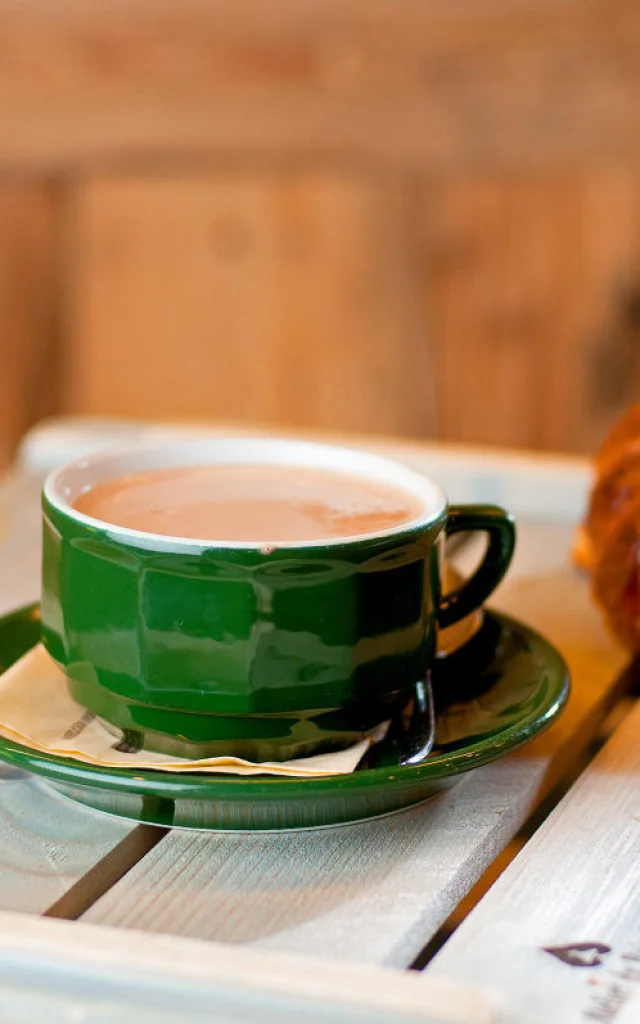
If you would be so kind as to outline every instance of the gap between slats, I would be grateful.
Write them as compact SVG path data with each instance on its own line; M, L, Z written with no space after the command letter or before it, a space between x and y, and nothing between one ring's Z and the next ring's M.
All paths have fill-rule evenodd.
M616 690L620 698L610 708L597 735L592 738L581 758L553 789L527 820L508 845L485 872L451 915L445 921L409 966L409 970L422 971L441 950L489 889L509 866L528 841L591 763L627 715L636 705L640 696L640 659L634 659L621 675Z
M145 824L137 827L128 835L44 912L43 916L71 920L76 920L113 886L119 881L168 834L169 829Z

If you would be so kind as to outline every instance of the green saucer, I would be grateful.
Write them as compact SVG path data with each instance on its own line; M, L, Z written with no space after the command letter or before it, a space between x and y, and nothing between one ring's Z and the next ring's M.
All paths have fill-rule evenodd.
M351 822L393 812L425 801L453 783L458 775L501 757L530 740L551 724L565 705L569 692L568 671L560 654L538 634L519 622L489 611L478 634L459 651L437 662L432 678L437 713L436 744L431 754L418 764L399 766L402 735L394 728L370 760L377 766L366 768L366 759L352 774L314 779L215 776L130 769L101 768L62 756L46 755L0 737L0 759L42 777L58 791L85 805L129 819L163 826L222 831L305 829ZM0 672L5 670L41 638L38 606L31 606L0 619Z

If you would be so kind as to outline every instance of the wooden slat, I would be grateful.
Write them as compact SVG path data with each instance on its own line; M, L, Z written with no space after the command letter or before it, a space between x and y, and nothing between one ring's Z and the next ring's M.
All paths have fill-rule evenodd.
M439 980L430 984L414 975L395 971L322 964L302 956L284 957L182 939L153 936L138 936L92 926L30 919L7 913L0 914L0 1002L9 1008L11 1022L43 1020L56 1024L80 1019L88 1024L108 1024L117 1019L149 1024L166 1022L241 1021L250 1024L295 1024L303 1019L311 1024L363 1024L419 1024L497 1024L499 999L483 988L470 989Z
M70 411L141 416L195 416L425 435L433 427L435 410L425 325L411 275L410 208L404 189L356 177L315 174L245 177L225 174L184 178L96 179L79 188L67 394Z
M451 440L472 439L478 443L554 449L594 451L612 420L636 399L640 383L640 178L632 172L594 170L560 175L469 177L430 183L424 194L424 293L437 366L439 436Z
M151 931L168 932L287 951L302 949L323 958L403 966L410 963L558 779L559 772L578 760L597 729L612 695L613 680L626 659L607 636L583 584L564 564L571 536L570 526L521 523L519 564L498 597L498 604L546 631L567 655L574 677L574 692L568 708L554 727L518 754L472 773L441 799L393 818L312 834L243 837L172 834L86 913L86 920Z
M0 764L0 910L6 910L40 914L63 897L88 871L103 860L133 829L133 825L84 809L39 783L27 774ZM93 898L102 891L97 885ZM69 916L74 916L72 909L68 903Z
M440 800L389 819L318 832L283 835L211 836L174 832L83 916L82 920L151 932L167 933L285 952L304 950L305 954L334 961L407 967L522 822L535 795L544 766L537 761L514 767L507 775L493 765L466 778Z
M588 4L494 0L480 5L469 0L425 4L412 0L279 0L238 4L230 0L189 0L177 6L169 0L116 0L105 7L76 0L5 2L0 6L2 54L0 62L0 166L66 169L70 163L117 161L179 153L260 154L277 158L318 152L397 166L446 169L505 164L529 165L638 155L637 111L640 99L640 18L633 0L601 0Z
M640 707L635 708L578 782L426 970L425 981L451 974L468 985L478 981L496 988L505 996L505 1018L540 1024L612 1019L627 1024L639 1019L640 895L637 884L637 867L640 856L640 748L637 741L640 725ZM571 966L544 950L573 943L601 943L610 948L594 966Z
M7 464L16 443L26 429L42 416L57 411L56 336L56 302L58 205L53 191L40 184L16 184L0 183L0 367L0 468Z
M0 486L0 616L39 599L41 563L41 517L39 497L43 478L36 474L15 472L5 478Z

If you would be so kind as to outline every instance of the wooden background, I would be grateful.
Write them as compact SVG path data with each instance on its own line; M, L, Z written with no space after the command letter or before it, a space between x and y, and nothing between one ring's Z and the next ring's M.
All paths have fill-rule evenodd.
M0 0L0 463L31 422L53 413L212 417L245 422L296 424L535 448L590 451L617 413L640 394L640 12L633 0L427 0L115 0L91 6L84 0Z

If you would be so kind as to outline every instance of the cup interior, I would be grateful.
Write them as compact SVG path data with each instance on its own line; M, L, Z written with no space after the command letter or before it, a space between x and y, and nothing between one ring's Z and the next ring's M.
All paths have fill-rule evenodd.
M195 539L154 534L109 524L81 513L73 506L80 496L97 485L133 474L169 469L213 465L273 465L320 469L364 478L403 490L418 500L423 510L417 517L386 530L310 541L278 542L277 548L328 547L397 534L428 525L441 517L446 510L446 498L441 488L427 477L395 461L353 449L336 446L274 438L223 438L218 437L145 443L110 449L79 460L56 471L47 478L44 488L45 499L55 508L81 523L106 530L110 536L126 543L163 550L194 550L211 548L258 549L268 543L264 537L251 541L221 541L212 536Z

